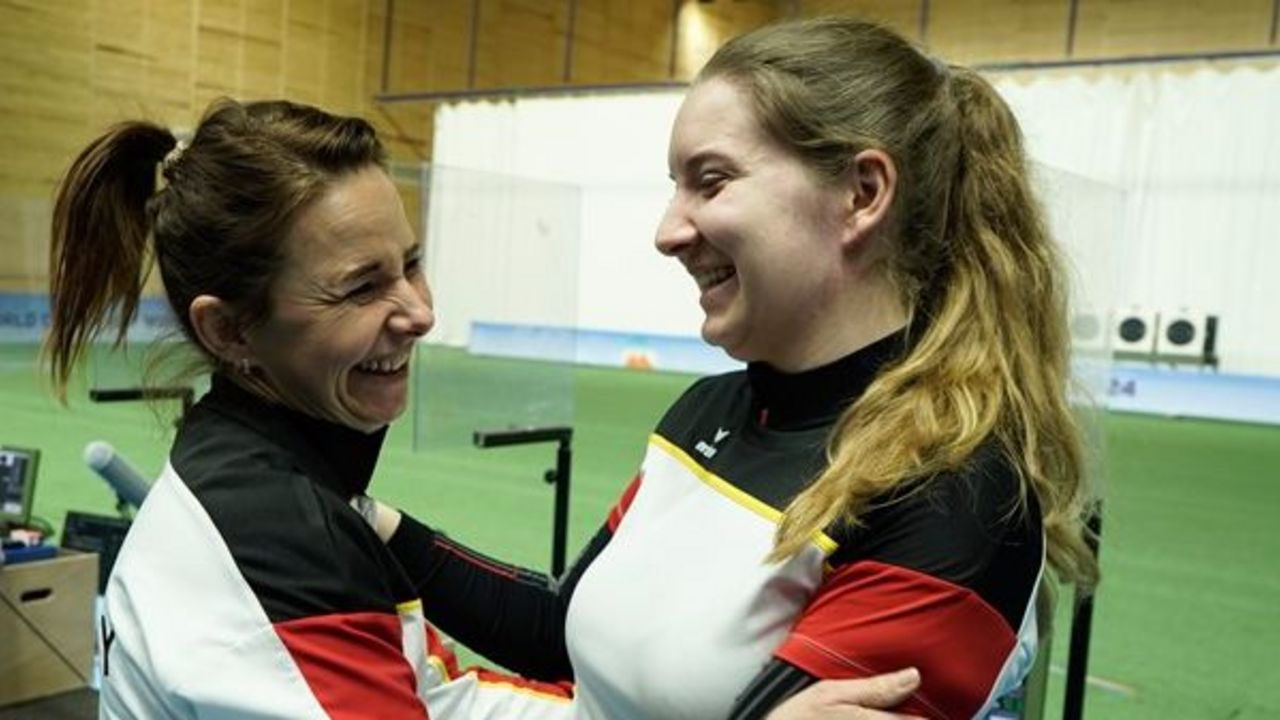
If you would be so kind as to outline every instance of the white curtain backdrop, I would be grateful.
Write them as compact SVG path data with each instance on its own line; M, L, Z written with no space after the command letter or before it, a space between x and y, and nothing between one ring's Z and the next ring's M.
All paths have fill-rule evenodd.
M1280 67L1200 67L1194 69L1169 67L1093 77L1078 75L1003 78L997 85L1018 115L1034 158L1048 165L1122 187L1127 191L1125 234L1114 256L1118 263L1117 307L1140 307L1165 312L1184 307L1220 316L1218 349L1226 371L1280 376L1280 325L1273 315L1280 306L1280 118Z
M478 169L508 175L522 181L534 179L579 187L579 219L576 263L562 265L558 281L577 283L576 327L680 335L697 335L700 324L693 284L676 262L658 255L651 240L670 191L666 165L666 137L682 95L675 93L650 93L641 95L462 103L444 106L437 111L434 159L437 166ZM431 221L428 246L464 241L451 225ZM447 182L433 182L431 208L447 207L458 196ZM500 312L489 316L453 319L517 322L507 314ZM463 275L469 269L455 265L450 272ZM439 303L452 302L441 289ZM470 292L485 292L484 286L473 286Z
M519 178L506 174L436 164L422 175L429 192L426 208L428 234L426 264L435 301L436 325L429 339L437 343L460 346L468 343L471 320L573 328L578 321L578 295L580 202L581 190L577 185Z
M1050 170L1041 174L1052 216L1092 306L1202 311L1220 316L1218 347L1224 370L1280 376L1280 324L1271 317L1280 302L1280 202L1280 67L1208 66L1127 69L1110 74L1087 71L1011 75L994 80L1022 122L1032 158ZM577 186L581 191L577 268L577 327L685 335L696 335L700 319L693 285L675 261L659 256L652 247L652 234L670 191L666 165L667 134L679 100L679 93L648 93L637 95L471 102L442 106L436 114L435 159L438 164ZM433 220L429 245L468 242L467 236ZM435 182L430 206L436 211L454 201L447 183ZM486 292L484 285L450 285L449 292ZM515 322L503 316L476 319ZM450 302L438 281L442 302Z

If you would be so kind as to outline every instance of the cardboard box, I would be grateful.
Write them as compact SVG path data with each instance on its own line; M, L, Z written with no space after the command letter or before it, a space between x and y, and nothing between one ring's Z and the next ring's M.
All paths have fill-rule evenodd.
M41 697L85 686L91 678L95 644L93 617L98 570L97 554L61 550L55 558L0 567L0 706Z

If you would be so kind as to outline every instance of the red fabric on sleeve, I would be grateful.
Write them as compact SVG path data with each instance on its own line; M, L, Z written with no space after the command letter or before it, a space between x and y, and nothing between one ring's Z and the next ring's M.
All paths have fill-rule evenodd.
M444 665L446 676L449 680L454 680L470 672L475 674L480 682L491 684L501 684L536 694L570 700L573 696L574 686L572 682L546 682L523 678L519 676L496 672L476 665L462 671L458 664L456 654L444 644L438 632L429 624L426 629L429 654Z
M429 656L437 660L443 665L446 678L450 680L455 679L462 674L459 668L457 657L453 650L445 644L438 630L428 623L425 628L427 643L427 648Z
M311 617L279 623L273 626L299 668L316 698L329 716L335 720L361 720L366 718L411 719L425 720L430 716L417 694L414 672L401 650L401 622L398 616L381 613L353 613Z
M566 701L572 699L574 690L573 682L565 681L552 683L526 679L518 676L501 673L476 666L468 669L469 672L474 672L480 682L488 684L497 684L504 685L538 695L560 698Z
M611 510L608 516L607 523L610 531L615 533L624 516L640 487L643 475L642 473L637 473L628 486L620 499Z
M934 718L972 718L987 700L1017 642L1016 631L974 592L919 572L872 561L860 561L838 569L825 582L775 656L819 678L857 678L913 666L921 672L921 688L898 710Z

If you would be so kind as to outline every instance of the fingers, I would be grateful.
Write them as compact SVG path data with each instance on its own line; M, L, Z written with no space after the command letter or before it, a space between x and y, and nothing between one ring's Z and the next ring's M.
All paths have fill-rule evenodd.
M901 714L892 712L847 705L827 709L819 716L824 720L926 720L920 716Z
M824 687L824 699L834 706L843 703L872 708L890 708L900 704L920 686L920 673L913 667L892 673L859 679L825 681L819 685Z
M401 520L401 512L375 499L376 515L376 520L374 524L374 528L380 539L385 543L389 542L398 528Z
M846 680L825 680L809 687L782 703L768 716L768 720L905 720L924 720L915 716L896 713L886 710L902 703L920 684L920 675L916 669L909 668L897 672L865 678Z

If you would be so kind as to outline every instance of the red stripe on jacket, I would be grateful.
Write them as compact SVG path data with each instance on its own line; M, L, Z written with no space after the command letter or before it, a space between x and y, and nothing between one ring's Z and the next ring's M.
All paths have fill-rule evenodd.
M627 510L632 502L640 487L643 475L642 471L633 478L620 499L611 510L608 516L607 522L610 532L616 532Z
M397 615L370 612L319 616L277 623L274 628L295 661L315 697L331 719L338 720L362 720L367 718L428 719L428 713L416 692L416 679L412 668L402 653L400 619Z
M495 672L481 667L473 667L467 671L475 673L478 680L484 683L505 685L541 695L564 699L566 701L572 698L574 693L574 685L571 681L551 682L545 682L527 679L518 676Z
M819 678L857 678L914 666L921 672L922 686L898 711L934 718L972 718L989 697L1018 639L1001 614L970 590L916 571L871 561L862 561L840 568L829 577L775 655Z
M455 653L445 645L436 629L428 624L426 629L429 654L444 664L447 680L454 680L470 672L474 672L479 681L494 684L501 684L542 695L560 698L567 700L573 697L574 685L571 681L555 682L545 682L527 679L518 676L495 672L478 666L460 670Z

